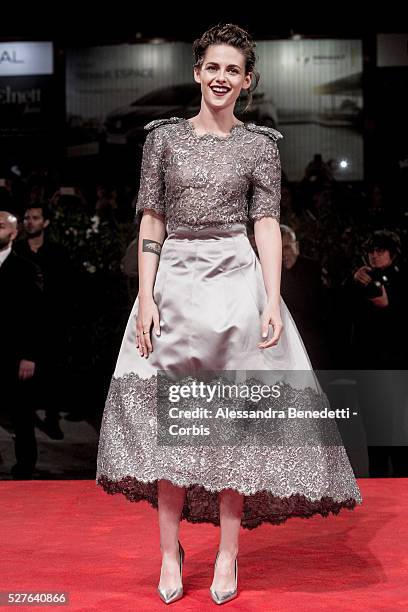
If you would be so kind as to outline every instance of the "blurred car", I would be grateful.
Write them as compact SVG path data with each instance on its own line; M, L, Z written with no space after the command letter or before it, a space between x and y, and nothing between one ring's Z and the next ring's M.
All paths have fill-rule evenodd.
M130 104L111 111L106 117L104 123L106 144L121 145L132 143L143 144L145 136L143 125L155 119L169 118L175 116L185 118L189 118L199 113L201 100L201 89L199 84L189 83L170 86L156 89L140 97ZM273 102L262 93L254 92L251 107L247 112L242 113L246 103L247 96L242 93L236 104L236 116L245 122L252 122L274 128L278 126L277 111Z

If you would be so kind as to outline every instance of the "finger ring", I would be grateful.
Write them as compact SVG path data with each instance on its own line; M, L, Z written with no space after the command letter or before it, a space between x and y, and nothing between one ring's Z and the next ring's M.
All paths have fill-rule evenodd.
M147 334L150 332L148 331L144 331L143 334Z

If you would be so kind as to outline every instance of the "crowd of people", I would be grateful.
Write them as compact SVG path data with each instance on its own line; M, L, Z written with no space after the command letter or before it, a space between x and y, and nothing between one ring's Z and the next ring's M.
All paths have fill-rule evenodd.
M27 173L13 172L0 182L0 281L2 289L1 312L4 340L0 357L6 392L0 417L2 425L13 431L16 458L12 478L31 478L37 461L36 426L54 439L63 439L64 433L60 425L61 413L65 411L65 418L79 419L102 413L104 399L124 325L138 289L137 243L139 218L135 218L136 185L118 187L103 182L85 186L71 180L69 188L56 173L43 169ZM400 202L391 201L385 188L377 184L366 187L335 182L329 165L317 154L306 169L303 181L291 185L283 175L281 204L282 272L281 293L300 331L314 369L382 370L406 370L408 361L408 328L405 315L408 306L407 261L407 220L402 193ZM404 447L377 444L370 444L370 475L407 475L407 461ZM248 234L256 253L253 229L249 223ZM44 409L45 419L40 419L36 413ZM362 391L361 402L368 401Z

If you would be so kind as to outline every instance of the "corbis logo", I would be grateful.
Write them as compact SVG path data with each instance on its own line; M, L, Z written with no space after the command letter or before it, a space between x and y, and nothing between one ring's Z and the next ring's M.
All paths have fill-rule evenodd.
M16 51L10 51L4 50L0 52L0 64L6 63L13 64L23 64L25 60L19 58Z

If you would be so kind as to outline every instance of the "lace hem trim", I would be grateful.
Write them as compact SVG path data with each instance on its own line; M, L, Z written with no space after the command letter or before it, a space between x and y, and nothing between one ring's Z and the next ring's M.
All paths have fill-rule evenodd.
M304 495L296 493L286 497L279 497L268 491L261 491L253 495L245 496L241 525L245 529L251 530L265 523L278 525L293 517L306 518L319 514L323 517L328 517L331 512L335 516L344 508L353 510L359 502L354 498L338 501L326 496L316 500L312 500ZM209 491L202 486L194 483L186 487L186 496L180 519L192 523L210 523L219 527L218 491ZM127 476L118 481L114 481L102 475L97 478L96 485L102 487L105 492L112 495L117 494L122 494L131 502L147 501L153 508L158 509L157 480L150 482L143 482L131 476ZM194 509L194 502L198 494L206 503L201 502Z

